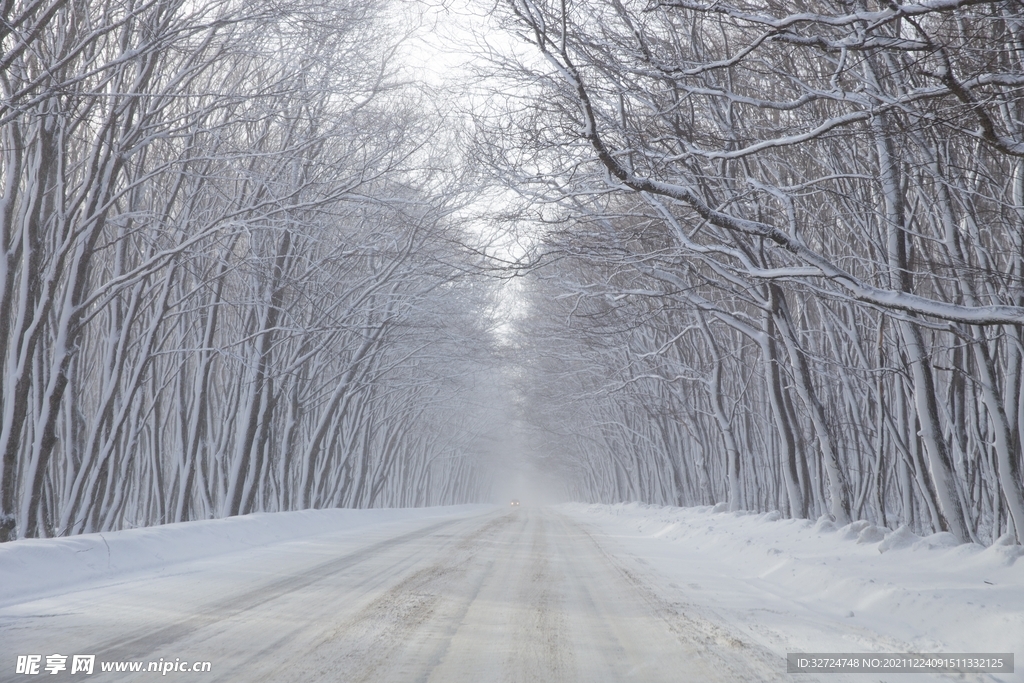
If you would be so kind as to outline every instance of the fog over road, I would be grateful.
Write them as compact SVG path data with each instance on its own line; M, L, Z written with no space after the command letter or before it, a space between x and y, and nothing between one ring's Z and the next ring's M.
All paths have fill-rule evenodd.
M445 520L425 520L420 529L380 530L344 542L322 537L247 552L243 563L219 559L191 563L167 576L143 578L0 609L0 636L8 653L94 653L99 661L211 661L211 673L169 673L169 679L216 681L417 681L440 683L527 681L559 682L769 680L781 677L780 661L754 646L736 641L718 627L687 613L685 606L665 598L657 577L645 574L635 558L616 558L600 538L555 510L525 507ZM94 680L142 680L158 674L97 673ZM26 680L5 670L0 680Z

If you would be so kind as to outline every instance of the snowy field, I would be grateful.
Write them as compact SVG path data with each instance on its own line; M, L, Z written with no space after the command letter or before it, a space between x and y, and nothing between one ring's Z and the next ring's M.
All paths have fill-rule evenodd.
M679 600L783 657L786 652L910 652L931 653L1016 652L1015 675L994 675L984 680L1024 681L1024 559L1024 549L1017 545L957 545L949 533L921 538L904 529L888 532L860 521L838 529L831 522L781 519L778 513L718 512L709 507L686 508L656 507L633 503L616 505L568 504L558 508L594 530L608 551L647 566L667 581L662 593L677 595ZM925 680L921 674L907 674L905 680Z

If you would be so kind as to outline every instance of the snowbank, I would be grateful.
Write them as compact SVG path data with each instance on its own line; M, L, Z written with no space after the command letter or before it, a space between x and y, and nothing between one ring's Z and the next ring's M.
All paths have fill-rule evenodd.
M360 510L348 509L311 510L279 513L260 513L229 518L179 523L137 529L53 539L28 539L0 544L0 606L69 591L74 588L114 579L121 581L133 573L166 569L178 564L276 544L330 534L364 531L371 527L409 523L419 527L429 520L472 515L494 507L485 505L463 505L446 507Z
M891 532L861 521L837 529L830 521L784 520L779 513L719 512L714 508L672 508L633 504L613 505L567 504L559 509L591 527L601 542L617 545L665 578L674 599L706 608L770 650L783 656L788 652L1016 652L1016 671L1024 671L1024 566L1024 548L1003 542L987 548L972 544L958 544L950 534L936 534L922 538L903 528ZM1024 680L1020 673L985 680Z

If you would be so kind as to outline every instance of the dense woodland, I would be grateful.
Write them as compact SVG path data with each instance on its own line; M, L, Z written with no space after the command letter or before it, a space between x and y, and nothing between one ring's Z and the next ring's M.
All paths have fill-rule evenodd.
M0 203L1 504L4 538L71 534L250 512L337 506L427 505L472 499L480 493L465 448L472 439L473 408L461 406L460 383L471 377L487 347L489 294L471 279L457 214L462 182L444 157L446 131L415 89L403 84L393 55L403 36L384 4L364 1L267 3L263 0L13 0L3 3L0 127L3 197Z
M399 56L414 30L398 5L382 0L0 0L0 539L62 535L264 511L457 503L488 499L496 472L481 443L515 432L532 444L528 456L575 500L725 506L948 532L964 542L1024 541L1024 6L1010 1L936 0L920 3L503 0L477 9L491 22L464 93L417 85Z
M490 150L491 167L521 191L520 219L545 225L524 286L530 311L521 317L521 343L528 366L524 403L578 498L607 501L636 500L683 505L726 503L730 509L779 509L797 518L867 519L884 526L950 532L963 542L1024 539L1021 444L1024 439L1024 7L1018 2L935 0L918 4L852 2L700 2L661 0L589 2L506 0L502 26L532 48L499 65L508 93Z

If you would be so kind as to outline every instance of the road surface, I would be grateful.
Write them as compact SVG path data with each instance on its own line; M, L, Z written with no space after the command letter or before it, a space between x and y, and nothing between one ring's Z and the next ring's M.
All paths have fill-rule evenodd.
M552 509L524 507L441 521L427 520L420 528L389 533L377 530L354 543L320 538L255 550L228 564L223 559L189 563L176 572L109 585L0 609L1 681L33 680L13 673L10 664L18 653L96 654L96 673L90 677L63 671L53 676L41 670L43 680L141 681L159 676L168 680L233 681L485 683L538 681L557 683L729 681L782 680L783 663L688 611L634 561L625 561L609 551L610 543ZM99 672L99 662L162 662L210 662L210 672L131 673Z

